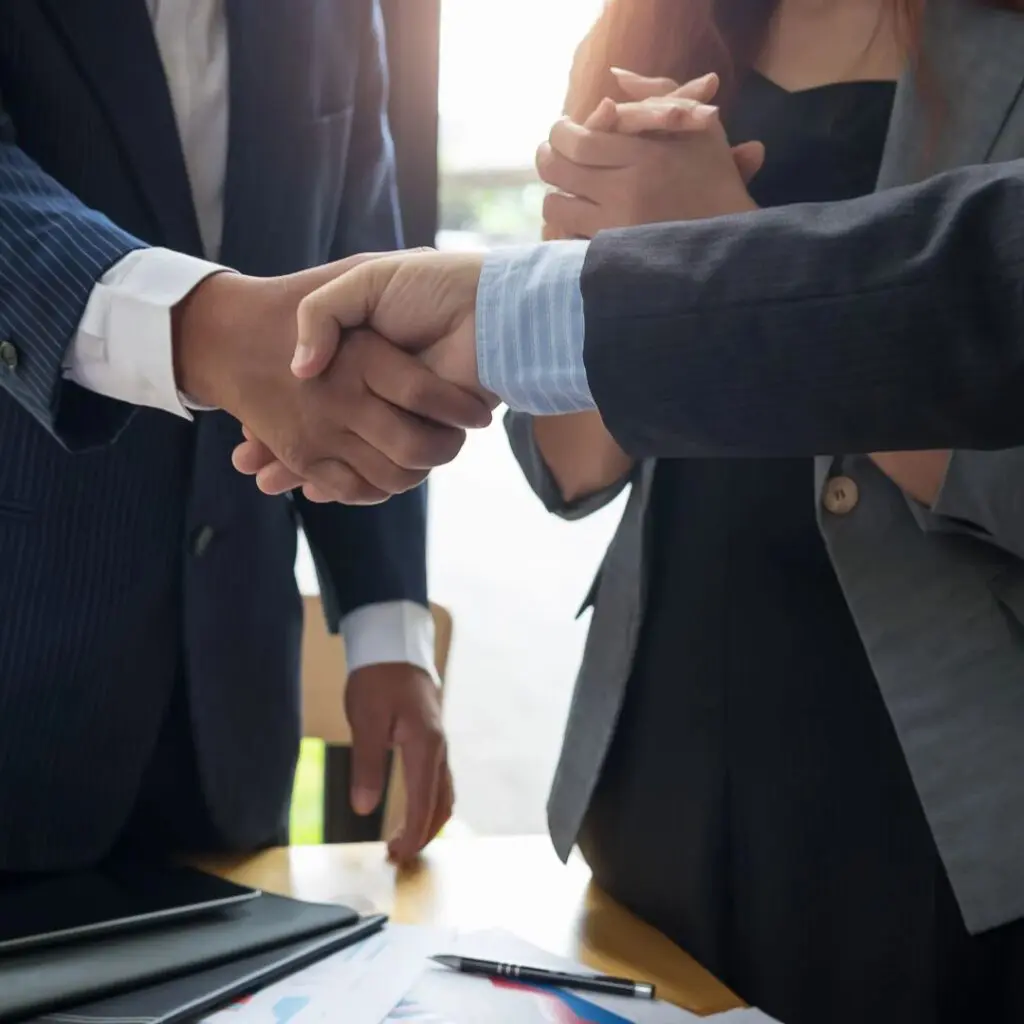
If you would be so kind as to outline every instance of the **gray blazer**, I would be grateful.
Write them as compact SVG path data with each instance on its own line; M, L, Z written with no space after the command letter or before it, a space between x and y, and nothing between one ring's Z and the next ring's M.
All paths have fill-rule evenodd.
M909 500L863 454L816 460L816 486L820 528L869 656L966 923L976 933L1024 916L1024 448L995 453L955 452L939 502L929 511ZM907 184L937 170L1024 157L1024 16L992 10L977 0L929 0L924 32L924 55L941 100L937 123L910 72L899 83L877 188ZM532 487L551 512L570 519L589 515L630 485L628 505L587 599L595 608L548 807L549 830L563 859L574 845L613 733L631 666L646 596L643 531L655 463L646 460L616 486L572 505L565 504L536 446L529 416L508 414L506 426L514 452Z

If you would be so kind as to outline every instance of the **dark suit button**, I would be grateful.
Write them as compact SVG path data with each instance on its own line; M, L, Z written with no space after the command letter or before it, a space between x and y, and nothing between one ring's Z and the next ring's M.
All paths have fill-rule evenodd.
M9 341L5 340L0 343L0 363L5 369L14 370L18 367L19 355L17 348Z
M201 557L205 554L215 537L216 533L213 527L207 524L197 529L193 536L192 548L193 554L197 557Z

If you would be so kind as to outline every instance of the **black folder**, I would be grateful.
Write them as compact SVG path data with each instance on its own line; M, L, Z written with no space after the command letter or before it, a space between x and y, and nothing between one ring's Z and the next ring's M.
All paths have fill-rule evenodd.
M350 927L360 919L357 913L349 907L307 903L267 894L219 913L149 930L108 937L88 942L0 957L0 1022L23 1021L142 989Z
M255 954L131 992L35 1018L30 1024L145 1024L186 1024L231 1005L244 996L252 995L271 984L337 951L359 942L381 930L388 919L381 914L362 918L354 924L318 937L294 942L273 950Z

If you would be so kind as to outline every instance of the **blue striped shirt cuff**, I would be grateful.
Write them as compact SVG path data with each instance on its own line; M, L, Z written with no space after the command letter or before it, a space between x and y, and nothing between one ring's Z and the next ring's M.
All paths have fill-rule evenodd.
M481 385L517 411L541 415L567 414L595 408L584 366L584 314L580 283L588 242L565 241L494 251L485 260L478 289L476 321L478 371Z

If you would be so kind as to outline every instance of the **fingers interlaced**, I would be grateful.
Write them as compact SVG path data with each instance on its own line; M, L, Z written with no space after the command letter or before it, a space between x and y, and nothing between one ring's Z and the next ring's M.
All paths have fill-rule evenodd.
M664 96L680 88L679 83L668 77L658 77L644 76L624 68L614 67L610 69L623 93L635 100L640 100L655 96Z
M544 142L538 149L536 161L538 175L543 182L564 193L596 201L600 187L600 182L606 178L599 170L596 174L593 168L574 162L553 148L550 143Z
M614 132L596 131L565 118L559 120L551 129L547 144L548 148L576 165L597 168L611 168L628 166L635 162L636 153L634 136L650 134L701 132L718 123L718 109L690 99L662 98L646 101L617 104ZM538 160L543 156L539 149Z
M718 108L692 99L669 96L641 101L621 103L617 105L616 131L625 135L639 135L649 133L677 133L703 130L718 117Z

